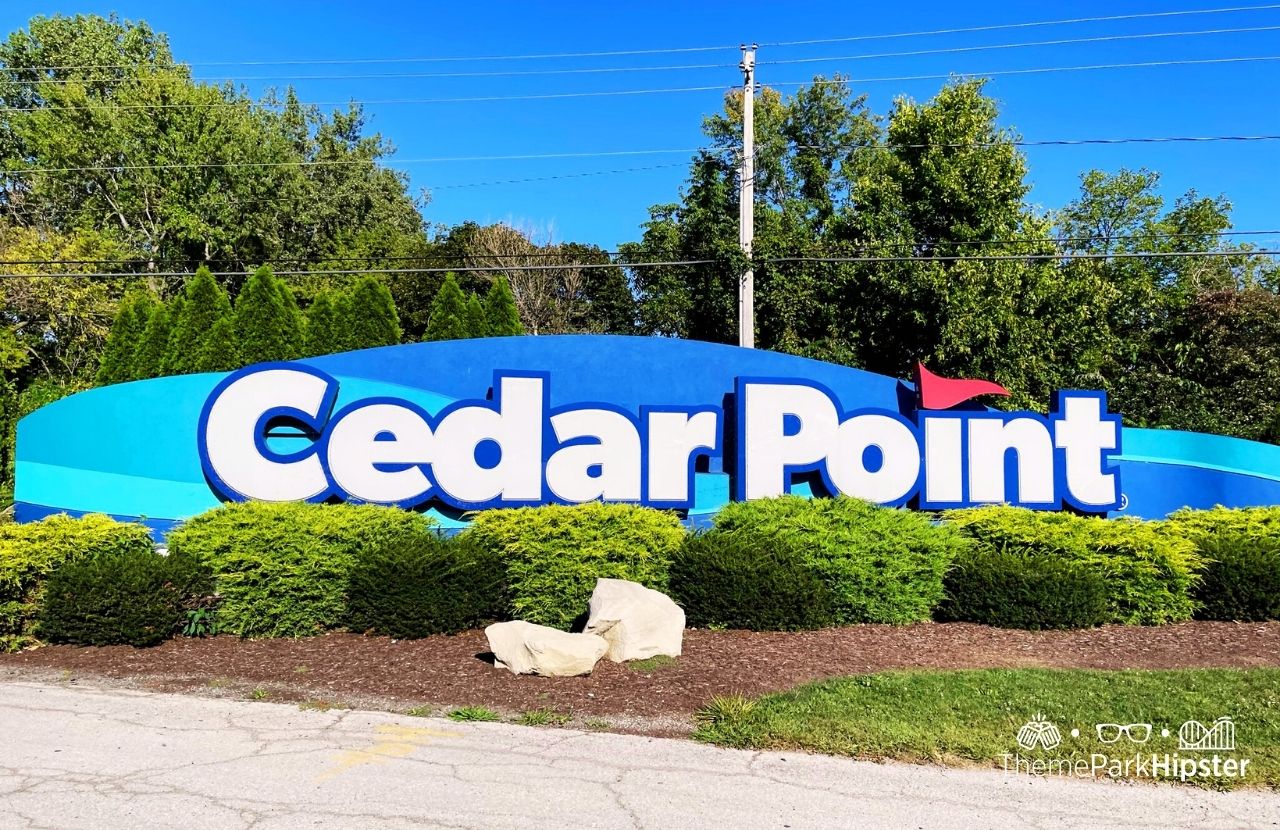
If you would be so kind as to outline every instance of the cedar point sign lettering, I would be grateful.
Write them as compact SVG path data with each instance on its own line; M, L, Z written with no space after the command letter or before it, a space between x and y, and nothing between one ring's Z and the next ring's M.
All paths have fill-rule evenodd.
M1107 412L1105 393L1073 391L1055 395L1050 414L950 409L977 394L1005 391L982 381L947 381L921 370L916 381L921 405L906 414L883 408L850 408L829 388L808 378L734 377L728 406L642 404L635 413L611 404L586 402L552 407L553 372L495 370L489 399L460 399L432 414L410 400L384 396L359 399L334 411L340 380L314 367L293 362L257 365L229 375L212 390L201 412L197 434L201 464L211 486L227 499L280 501L336 499L414 507L436 502L461 510L606 500L682 510L694 506L695 472L710 457L726 458L734 499L752 499L789 493L798 480L813 483L812 492L855 496L879 503L935 509L1004 502L1027 507L1104 513L1121 507L1120 474L1111 459L1121 448L1120 417ZM271 446L271 435L290 429L295 443L286 450Z
M347 500L401 505L421 510L447 531L465 527L473 509L603 499L679 510L691 525L706 525L727 502L791 492L808 497L844 493L885 504L934 509L996 502L1156 519L1180 508L1280 504L1280 447L1209 434L1121 426L1101 392L1062 392L1046 414L987 411L977 396L1004 391L989 382L939 379L922 370L914 382L781 353L667 338L563 335L415 343L256 366L235 373L181 375L95 388L60 399L21 419L17 434L15 516L21 523L57 513L101 513L147 524L157 536L227 500Z

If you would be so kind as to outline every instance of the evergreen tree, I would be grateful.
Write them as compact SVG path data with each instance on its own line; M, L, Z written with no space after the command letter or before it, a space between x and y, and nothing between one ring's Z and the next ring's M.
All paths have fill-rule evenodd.
M268 361L295 359L303 352L301 317L290 289L275 278L269 266L262 266L253 273L236 298L233 323L240 343L240 358L246 364Z
M286 342L290 344L289 359L294 359L304 356L305 348L305 318L297 302L296 296L291 286L284 279L276 278L276 284L280 294L285 313L282 331Z
M168 350L171 328L169 311L161 304L155 304L150 313L132 365L131 379L147 379L161 376L164 372L164 364Z
M159 359L159 363L156 369L157 375L165 375L173 373L170 363L176 353L173 347L173 338L175 326L175 321L183 316L185 301L185 296L181 291L168 300L165 306L167 316L168 338L165 348Z
M489 328L484 306L474 293L469 297L466 307L466 322L469 337L486 337L489 333Z
M180 311L172 314L170 322L172 329L166 366L167 373L180 374L202 371L204 348L218 322L231 314L231 304L223 287L219 285L206 267L201 266L192 278L187 280Z
M487 321L487 332L489 336L509 336L525 334L521 324L513 293L505 276L499 275L488 292L485 301L485 314Z
M446 276L433 302L431 314L423 339L428 341L458 339L463 339L469 336L466 315L466 300L453 273L449 272Z
M329 354L344 350L345 338L340 329L341 321L339 317L341 302L340 297L337 301L331 292L324 291L317 295L308 310L305 330L306 354L310 356Z
M238 368L243 365L240 356L240 349L236 330L231 315L224 315L216 320L200 345L192 365L191 372L227 372Z
M332 298L334 319L331 339L333 352L342 352L351 350L355 348L350 323L353 318L352 296L350 291L335 291Z
M401 335L397 311L391 294L386 285L376 277L369 275L359 279L352 289L344 309L343 326L347 334L347 348L356 349L393 345L399 342Z
M129 292L121 301L117 315L112 325L96 377L96 382L100 385L124 382L134 378L134 361L143 338L148 320L156 303L154 296L147 290Z

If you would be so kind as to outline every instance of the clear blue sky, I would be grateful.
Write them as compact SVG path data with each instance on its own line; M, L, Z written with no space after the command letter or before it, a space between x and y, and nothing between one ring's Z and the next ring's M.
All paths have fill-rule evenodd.
M872 35L1031 21L1232 6L1222 0L1045 4L1020 2L960 3L755 2L527 3L310 2L126 0L74 3L9 0L0 9L0 27L11 32L36 13L117 13L168 33L177 60L193 62L197 76L243 78L252 92L292 83L306 101L427 99L712 86L739 83L737 44ZM443 157L677 149L701 146L701 116L719 109L722 89L604 97L453 103L377 103L366 106L370 127L393 141L416 188L432 191L425 218L438 223L513 221L549 232L556 238L609 246L637 237L650 204L676 200L689 153L535 160L408 162ZM1030 140L1138 136L1280 134L1280 61L1000 76L988 88L1002 103L1003 122ZM760 83L807 81L815 73L844 72L857 79L1128 62L1280 55L1280 30L880 58L860 57L872 54L1100 36L1280 25L1280 8L1265 10L760 49ZM1280 228L1280 142L1031 148L1032 200L1050 209L1074 197L1080 171L1148 166L1161 172L1168 200L1191 187L1207 195L1225 194L1235 205L1235 227L1247 230ZM728 46L718 51L548 60L365 64L199 65L208 62L481 56L693 47ZM369 75L687 65L719 64L714 68L506 77L373 78ZM884 112L897 94L928 99L941 80L857 82L876 111ZM654 166L659 169L467 188L457 185ZM830 62L767 65L769 60L838 57ZM280 76L364 76L306 80Z

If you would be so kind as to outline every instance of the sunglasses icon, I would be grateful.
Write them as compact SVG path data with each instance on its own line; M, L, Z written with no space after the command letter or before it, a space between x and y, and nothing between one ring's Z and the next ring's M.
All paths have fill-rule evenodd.
M1122 735L1126 737L1133 743L1142 744L1149 740L1152 728L1151 724L1097 724L1095 728L1099 742L1109 744L1117 742Z

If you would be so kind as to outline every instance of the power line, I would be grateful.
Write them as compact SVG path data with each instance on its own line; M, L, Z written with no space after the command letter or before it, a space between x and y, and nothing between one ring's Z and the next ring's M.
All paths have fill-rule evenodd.
M451 98L371 99L364 100L324 101L299 102L304 105L317 107L357 105L404 105L443 104L506 101L526 101L643 95L728 90L726 83L714 85L625 90L455 97ZM48 105L21 107L0 107L0 112L15 112L77 110L120 110L187 109L250 106L259 106L254 102L246 99L230 101L225 100L202 103L121 104Z
M536 76L674 71L737 68L732 62L712 64L569 68L534 70L499 70L491 71L404 73L373 73L320 75L270 75L248 76L194 77L179 79L208 84L217 84L234 82L278 80L286 81L329 80L382 80ZM151 74L131 77L114 76L85 78L18 80L9 82L28 86L58 86L113 82L173 81L173 76Z
M427 186L431 192L455 189L551 181L565 179L572 179L603 175L621 174L679 167L686 167L686 162L675 163L606 170L533 177L517 178L512 179Z
M431 273L468 272L550 271L571 268L587 270L593 269L699 265L720 263L719 258L686 260L625 263L575 263L550 265L472 266L413 268L281 270L272 270L276 276L355 275L377 274L392 275ZM0 277L100 278L145 277L165 278L188 277L188 272L168 271L164 272L130 272L120 273L98 272L68 272L33 274L0 274ZM247 276L253 272L247 271L212 271L214 277Z
M1280 55L1272 56L1254 56L1200 59L1178 59L1140 62L1046 67L978 72L954 72L943 74L934 74L857 78L813 79L804 81L770 82L766 86L776 87L827 84L846 84L936 80L947 80L959 77L984 78L1077 71L1090 71L1119 69L1266 62L1279 61Z
M646 155L731 152L730 148L697 147L693 148L605 151L477 156L434 157L405 159L332 159L260 162L210 162L140 165L126 164L52 168L20 168L0 170L0 175L15 176L50 173L115 172L150 170L299 167L344 166L380 163L390 165L613 157ZM879 151L938 148L981 148L997 146L1033 147L1173 143L1254 142L1280 140L1280 134L1259 135L1171 136L1033 140L1012 139L1005 141L954 143L949 142L881 145L796 145L795 149ZM600 171L600 173L568 174L564 176L583 175L628 171Z
M1112 253L1075 253L951 256L769 257L752 260L757 265L792 263L832 264L936 262L1050 261L1121 259L1159 259L1197 257L1220 258L1248 258L1264 256L1280 256L1280 248L1247 251L1128 252ZM574 268L584 270L614 268L660 267L723 264L725 259L692 259L667 261L632 261L616 263L572 263L548 265L465 266L443 267L286 270L273 271L277 276L356 275L399 275L454 272L481 273L520 271L553 271ZM117 279L127 277L174 278L191 276L187 271L144 272L119 273L103 272L64 272L33 274L2 273L0 277L15 278L86 278ZM250 271L212 271L214 277L248 276Z
M634 150L474 156L435 157L404 159L325 159L263 162L210 162L140 165L90 166L54 168L32 168L0 170L0 175L22 175L34 173L112 172L119 171L197 169L298 167L347 166L381 163L386 164L412 164L564 159L695 153L705 151L710 148L681 148L677 149L654 149Z
M901 262L946 262L969 261L977 262L998 261L1128 259L1151 259L1195 257L1251 257L1280 255L1280 249L1261 249L1263 250L1213 251L1133 252L1099 253L1081 252L1075 253L988 255L903 256L815 257L777 257L758 260L767 263L803 262L816 263L878 263Z
M845 84L894 82L926 80L946 80L957 77L993 77L1062 72L1266 62L1279 61L1280 55L1268 56L1249 56L1203 59L1189 59L1029 68L1024 69L899 76L825 79L818 78L801 81L770 82L767 86L776 87L840 83ZM300 102L304 105L320 107L359 105L363 106L424 105L592 98L716 91L727 92L734 88L726 84L621 90L434 98L358 99ZM192 103L43 105L19 107L0 107L0 112L73 111L98 110L113 111L216 108L223 107L254 107L263 105L247 99Z
M1066 237L1043 237L1014 240L942 240L931 243L938 247L975 245L988 246L1009 246L1029 244L1057 244L1141 240L1145 242L1185 238L1221 238L1237 236L1265 236L1280 235L1280 229L1261 230L1229 230L1205 232L1154 233L1136 234L1106 234ZM357 257L345 256L277 257L271 259L275 263L383 262L424 262L445 259L524 259L551 258L574 259L563 251L544 251L511 254L488 253L478 254L454 253L435 251L420 255L370 256ZM144 259L123 260L113 259L40 259L36 260L0 260L0 266L23 265L87 265L150 266L155 261ZM248 257L222 257L181 264L175 263L168 267L196 267L218 263L236 263L245 261ZM874 247L902 248L919 246L917 242L877 242L856 247L861 251ZM625 256L622 251L595 250L591 254L615 258ZM1249 251L1238 251L1242 254L1253 253ZM613 263L620 267L626 263Z
M189 67L200 66L254 66L386 64L503 61L636 56L667 54L683 54L703 52L738 50L738 45L729 45L600 51L507 55L451 56L305 59L250 60L240 61L189 61L175 62L173 66ZM3 68L10 72L33 71L61 71L87 69L128 69L139 68L139 63L127 64L85 64L9 67Z
M1031 147L1179 143L1248 142L1256 142L1280 140L1280 134L1270 135L1165 136L1034 140L1012 139L983 142L950 142L904 143L869 145L792 145L796 150L876 150L890 152L905 149L977 149L1001 146Z
M1054 245L1061 249L1068 245L1121 242L1139 240L1146 243L1164 240L1218 238L1237 236L1269 236L1280 235L1280 230L1264 230L1260 231L1234 231L1132 234L1044 237L1031 237L1024 239L990 240L937 240L925 243L913 241L891 242L876 242L853 246L856 250L865 251L875 248L904 249L915 249L927 244L933 248L942 248L971 246L1012 247L1030 245ZM1249 255L1256 252L1245 248L1222 253L1224 255Z
M388 80L539 76L699 70L737 68L737 63L703 63L674 65L471 71L463 72L423 72L310 75L265 75L202 77L191 77L191 81L208 84L276 80L281 81ZM1196 36L1268 32L1280 30L1278 26L1267 26L1093 36L1077 38L994 44L840 56L795 58L761 61L759 65L785 65L950 54L1023 48ZM133 77L114 76L64 79L26 79L11 81L26 86L67 85L112 82L134 83L175 80L170 76L153 74Z
M1280 9L1280 3L1266 5L1171 11L1088 17L1026 22L898 33L865 35L831 38L763 43L763 47L772 48L893 39L928 36L959 34L1062 25L1144 19L1271 10Z
M1070 243L1116 242L1138 240L1149 242L1161 240L1219 238L1242 236L1280 236L1280 229L1264 230L1232 230L1205 232L1127 234L1107 234L1065 237L1043 237L1003 240L941 240L930 243L933 247L978 246L1063 245ZM463 260L472 259L565 259L559 267L567 267L575 258L566 252L545 250L514 254L483 253L475 254L434 251L422 255L368 256L359 257L341 256L275 257L271 261L277 264L327 263L430 262L445 259ZM113 265L123 267L149 267L155 261L144 259L123 260L111 259L29 259L25 260L0 260L0 266L29 265ZM184 267L192 269L215 264L244 262L248 257L222 257L158 267ZM854 246L858 250L877 248L899 249L920 247L921 243L910 241L897 242L877 242ZM596 250L591 255L614 258L625 256L623 251ZM1223 252L1222 255L1252 255L1260 252L1243 249ZM626 267L629 263L615 262L614 267ZM610 263L598 263L599 268Z
M1174 32L1164 32L1097 36L1078 38L971 46L827 57L812 57L761 61L762 65L780 65L922 56L1063 45L1074 45L1104 42L1210 35L1267 32L1280 30L1280 26L1253 27Z
M707 52L737 50L738 44L525 54L342 58L311 58L223 61L182 61L174 65L187 67L204 66L376 65L427 63L503 61L643 56L648 55L701 53ZM1225 7L1072 18L929 30L762 43L764 47L773 48L884 40L1092 23L1261 11L1280 9L1280 4ZM0 69L11 72L58 71L93 69L134 69L140 65L133 64L76 64L5 67Z

